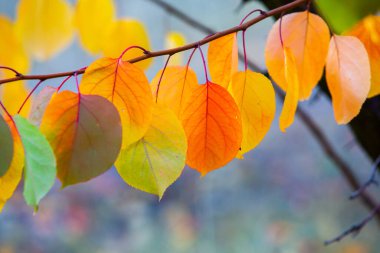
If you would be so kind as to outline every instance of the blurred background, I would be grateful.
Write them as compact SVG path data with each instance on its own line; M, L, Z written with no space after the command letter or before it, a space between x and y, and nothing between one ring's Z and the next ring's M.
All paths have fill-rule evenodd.
M356 238L348 237L341 242L325 247L323 242L334 237L353 224L365 217L369 212L359 200L349 201L348 196L352 191L335 166L325 155L318 144L298 118L285 134L278 130L278 115L283 103L277 100L277 117L264 141L256 149L245 155L245 160L235 160L228 165L201 178L197 172L186 167L179 180L169 188L160 202L157 197L134 189L125 184L114 169L88 182L61 190L59 182L41 203L39 211L35 214L24 202L20 188L5 207L0 217L0 253L27 252L174 252L224 253L239 252L281 253L316 253L323 252L346 253L378 253L380 248L378 224L373 220ZM151 51L166 48L166 35L172 31L180 32L188 43L204 38L204 34L167 13L161 8L147 0L117 0L115 3L118 17L136 18L144 24L149 36ZM325 96L316 94L313 99L300 104L314 119L333 143L334 147L351 166L362 183L370 176L372 162L357 143L350 129L346 126L339 126L335 123L330 102ZM185 12L190 16L216 30L221 30L237 25L249 10L266 8L253 0L239 9L240 0L180 0L166 0L173 6ZM77 35L69 46L48 61L33 61L30 73L41 74L72 70L88 65L99 56L90 55L81 47ZM264 48L267 34L274 21L269 18L249 29L247 33L247 49L249 58L264 70ZM14 19L18 1L0 0L0 13ZM145 71L150 81L163 66L166 58L155 58L150 68ZM200 84L204 81L202 66L197 53L191 64L197 73ZM46 85L58 86L62 80L47 80ZM380 195L378 189L371 189L374 196ZM29 88L36 84L28 81ZM188 52L182 58L187 60Z

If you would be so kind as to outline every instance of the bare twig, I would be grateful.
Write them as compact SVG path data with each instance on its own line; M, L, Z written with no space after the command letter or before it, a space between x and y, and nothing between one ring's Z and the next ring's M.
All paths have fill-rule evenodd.
M353 237L357 236L360 232L375 216L377 214L380 212L380 205L378 205L378 206L374 208L368 216L358 223L353 225L342 233L336 237L330 240L325 241L325 243L324 243L326 246L336 242L338 242L340 241L349 235L352 235Z
M370 185L379 185L379 183L376 179L376 176L378 168L380 164L380 154L374 163L371 174L370 178L357 190L350 195L349 199L351 200L356 198L362 194Z

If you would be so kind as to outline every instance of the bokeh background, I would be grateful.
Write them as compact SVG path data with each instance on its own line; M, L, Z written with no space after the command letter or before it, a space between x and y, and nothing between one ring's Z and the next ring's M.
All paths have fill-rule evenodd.
M257 148L246 155L244 160L235 160L225 167L202 178L194 171L186 167L181 178L169 188L161 201L154 196L141 192L126 185L114 169L88 182L61 190L58 180L53 190L43 200L37 214L24 203L21 186L5 207L0 217L0 253L27 252L181 252L217 253L246 252L273 253L315 253L323 252L346 253L379 253L380 249L378 225L373 221L355 238L348 237L343 241L327 247L323 245L324 240L332 238L354 223L365 217L369 213L359 201L349 201L350 188L307 130L297 118L285 134L279 131L277 118L265 139ZM344 159L352 166L363 183L371 172L371 164L366 155L356 143L349 128L335 124L330 102L316 91L313 99L300 104L318 123ZM149 34L152 50L165 49L165 35L171 31L180 31L189 43L205 37L202 33L173 17L147 0L116 0L117 16L136 18L144 23ZM263 7L253 1L236 12L240 0L167 0L167 2L214 29L220 30L236 25L250 10ZM76 69L90 64L96 57L87 54L81 47L77 37L69 47L47 62L33 62L31 73L49 73ZM274 20L268 19L250 28L247 34L248 57L264 69L264 48L266 36ZM0 0L0 13L14 19L17 0ZM150 80L164 64L165 58L156 58L146 73ZM200 82L204 81L202 66L198 54L190 65L196 70ZM57 86L61 80L50 80L45 84ZM281 103L277 100L277 110L281 109ZM188 52L183 56L187 60ZM372 192L379 195L377 189Z

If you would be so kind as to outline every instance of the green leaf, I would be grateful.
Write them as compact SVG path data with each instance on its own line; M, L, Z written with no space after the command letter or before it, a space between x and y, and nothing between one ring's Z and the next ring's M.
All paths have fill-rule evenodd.
M7 124L4 120L2 116L0 116L0 177L4 175L7 171L8 170L12 160L13 156L13 140L11 132Z
M321 13L335 33L341 33L352 27L354 25L360 20L364 17L370 14L373 14L380 10L380 1L376 0L319 0L315 2L317 7L320 13Z
M145 135L137 142L122 150L115 165L121 177L130 185L138 189L157 195L161 198L166 190L180 175L185 165L186 154L187 150L187 142L185 133L179 121L174 113L167 108L156 104L153 111L153 117L151 125Z
M24 149L25 157L24 189L23 193L27 204L34 207L37 211L40 200L44 197L54 184L56 175L56 160L53 151L45 137L39 130L39 129L30 123L20 115L16 115L14 118L18 132L19 132Z

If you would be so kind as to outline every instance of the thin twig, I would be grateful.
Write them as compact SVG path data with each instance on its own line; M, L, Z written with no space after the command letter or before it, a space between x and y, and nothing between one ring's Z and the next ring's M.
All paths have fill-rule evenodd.
M376 214L380 212L380 205L379 205L373 209L369 215L360 222L351 226L351 227L346 230L336 237L330 240L325 241L325 243L324 243L326 246L336 242L338 242L340 241L349 235L352 235L353 237L357 236L366 225L374 218Z
M180 47L164 50L152 52L146 52L141 56L128 60L130 63L134 63L151 58L166 55L173 55L173 54L191 49L201 46L226 35L242 31L267 18L292 9L308 1L309 0L297 0L295 1L277 8L260 15L242 24L214 34L196 42L191 43ZM0 80L0 84L22 80L51 79L56 78L68 76L76 74L83 74L85 69L80 69L82 70L77 70L65 72L56 73L44 75L24 75L18 76L11 78Z
M379 185L378 181L376 179L377 172L380 162L380 155L379 155L375 162L374 162L370 178L357 190L350 195L349 199L351 200L356 198L362 194L370 185Z

